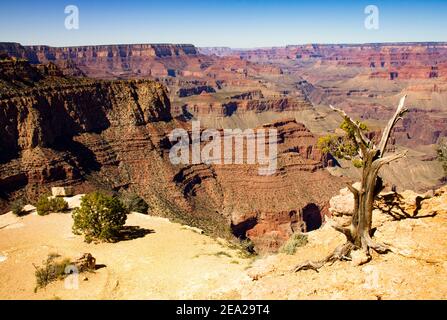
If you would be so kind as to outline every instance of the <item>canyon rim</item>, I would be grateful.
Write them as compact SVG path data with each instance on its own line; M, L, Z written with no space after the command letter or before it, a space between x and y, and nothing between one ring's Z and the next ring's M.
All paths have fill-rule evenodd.
M447 209L447 38L438 32L447 24L434 11L447 13L447 5L430 0L422 7L408 7L410 15L427 21L417 26L400 16L399 5L355 5L343 0L346 7L266 1L262 4L225 2L205 5L126 2L120 9L106 1L106 12L85 1L56 9L51 3L42 4L42 18L32 19L11 2L0 13L0 299L184 300L179 310L183 313L197 312L211 317L215 310L205 304L195 308L187 300L404 299L446 299ZM248 304L246 311L259 316L270 304ZM225 305L226 312L243 312L241 306ZM251 11L249 20L240 16Z

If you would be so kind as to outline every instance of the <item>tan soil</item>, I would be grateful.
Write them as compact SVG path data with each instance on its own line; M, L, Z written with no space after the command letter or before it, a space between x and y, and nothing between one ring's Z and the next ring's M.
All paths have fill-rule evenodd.
M205 299L221 290L227 290L238 286L243 281L250 281L243 271L251 260L241 258L239 250L230 249L223 240L219 242L207 236L199 234L180 225L172 223L165 219L147 216L136 213L129 215L127 224L154 231L141 238L115 243L86 244L81 237L71 233L72 219L70 214L51 214L46 216L29 215L18 219L10 213L0 217L0 256L6 257L6 261L0 262L0 299L172 299ZM97 259L97 264L107 265L93 273L84 273L79 276L79 290L65 290L64 281L57 281L34 294L35 280L33 263L39 266L49 253L56 252L65 257L76 258L80 253L89 252ZM86 276L89 281L83 281Z
M309 244L298 249L295 255L272 255L253 260L241 257L240 251L232 248L224 240L216 240L179 224L172 223L165 219L133 213L129 216L127 224L154 231L144 237L115 243L88 244L83 242L82 237L73 235L71 231L72 220L70 214L53 214L42 217L32 214L19 219L10 213L0 217L0 298L5 299L237 299L447 299L447 186L437 197L423 201L418 217L438 213L433 217L395 221L388 216L375 210L374 225L378 227L374 239L390 244L397 253L382 255L374 254L372 262L358 267L347 261L324 266L318 273L310 270L294 273L290 271L295 265L305 260L322 258L345 240L327 224L322 228L308 234ZM34 294L35 280L33 263L40 264L50 252L56 252L66 257L75 258L81 253L91 252L98 262L107 266L94 272L80 275L79 290L66 290L63 281L55 282Z

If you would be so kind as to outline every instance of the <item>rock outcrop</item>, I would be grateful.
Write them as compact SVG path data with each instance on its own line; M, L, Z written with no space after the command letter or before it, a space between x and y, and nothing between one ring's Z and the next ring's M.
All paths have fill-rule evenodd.
M255 99L246 99L232 100L228 102L223 102L207 101L207 97L204 97L203 101L185 105L184 107L187 112L197 116L204 116L209 115L226 117L231 116L234 114L243 114L249 112L261 113L267 111L281 112L286 111L299 111L310 110L313 106L308 102L298 98L277 98Z
M418 216L414 217L409 216L402 219L394 219L385 212L376 209L372 224L378 228L374 234L374 240L391 245L394 251L383 255L375 255L369 263L360 267L351 261L340 261L320 269L318 273L306 271L296 273L290 272L296 265L308 260L317 261L324 258L345 241L344 236L327 224L322 228L308 234L308 242L305 246L299 247L294 255L272 255L256 260L247 272L253 281L246 283L236 290L234 295L225 297L248 299L307 299L311 297L317 299L370 299L374 300L403 299L437 299L447 297L447 287L444 281L447 264L447 239L444 235L447 231L447 185L434 192L433 196L422 201ZM402 193L402 202L412 203L414 196L412 192Z
M445 188L441 188L435 194L432 190L422 194L410 190L406 190L399 193L394 191L383 191L379 193L374 203L374 209L386 214L395 220L400 220L408 218L418 218L423 202L428 199L441 195L445 192ZM347 188L344 188L339 191L339 194L331 198L329 202L330 207L329 208L330 215L335 219L342 218L341 220L349 221L351 215L352 217L354 206L354 197L351 191ZM357 182L351 185L358 190L359 190L361 186L360 182Z
M93 257L91 253L82 253L73 263L79 273L85 272L88 271L94 271L96 268L96 258Z
M340 190L339 194L331 198L329 202L330 208L329 206L329 211L331 215L338 216L352 216L354 208L354 197L351 191L347 187ZM361 186L360 182L357 182L351 186L359 190Z
M179 88L176 94L180 97L187 97L193 95L199 95L203 93L213 93L217 91L212 87L207 85L200 85L202 86L185 87Z

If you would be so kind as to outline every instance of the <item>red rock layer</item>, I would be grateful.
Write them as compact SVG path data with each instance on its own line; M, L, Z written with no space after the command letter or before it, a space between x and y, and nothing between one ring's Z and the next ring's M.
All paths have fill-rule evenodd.
M298 111L307 110L312 108L311 104L307 101L296 98L271 98L267 99L239 100L234 100L225 103L215 102L214 100L208 101L206 97L203 97L202 102L193 103L191 106L189 104L185 106L187 110L195 115L201 116L205 115L226 116L230 116L235 113L239 114L252 111L255 112L274 111L278 112L287 111Z
M369 68L368 74L372 78L380 78L393 80L398 79L425 79L442 77L447 79L447 43L378 43L376 44L360 44L356 45L344 44L322 45L318 44L306 45L295 45L283 47L247 50L229 50L220 51L216 49L209 48L201 51L207 54L218 53L225 56L239 56L246 60L255 61L293 60L302 61L319 61L324 64L328 64L345 67Z
M95 78L108 79L115 79L173 77L179 76L189 78L219 79L233 83L233 81L243 81L250 75L256 75L264 73L273 74L281 74L281 69L275 66L257 65L243 60L238 57L218 58L200 54L193 45L157 44L109 45L70 47L24 46L17 43L0 43L0 52L5 52L13 57L27 59L33 64L53 62L68 75L81 75Z
M174 128L191 128L189 123L172 120L166 88L157 82L147 80L123 81L101 81L76 79L47 75L22 61L11 64L9 60L4 65L5 69L19 69L9 74L20 76L19 80L3 79L0 88L0 143L2 158L0 162L0 204L4 210L7 200L25 196L32 202L52 186L71 185L79 192L101 189L115 191L132 190L147 200L154 214L161 214L205 229L214 234L226 236L232 233L241 238L249 237L260 251L274 250L295 231L318 227L328 200L340 189L341 179L332 177L324 169L326 159L315 146L316 138L302 125L291 119L266 125L260 129L276 128L278 132L278 169L272 176L259 176L258 165L243 164L237 165L172 165L168 156L171 146L168 135ZM39 79L29 82L35 72ZM34 73L25 74L29 67Z

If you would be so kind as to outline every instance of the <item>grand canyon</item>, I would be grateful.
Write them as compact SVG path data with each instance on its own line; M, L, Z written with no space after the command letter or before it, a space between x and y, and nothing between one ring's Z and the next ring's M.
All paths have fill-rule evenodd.
M400 98L406 94L408 112L392 131L388 151L408 150L407 157L386 166L379 172L387 192L412 190L418 202L406 206L422 208L429 215L436 211L423 225L409 219L399 224L382 213L378 215L380 237L391 240L393 232L404 235L404 227L415 232L415 237L422 240L419 247L409 240L412 253L406 257L378 258L374 264L397 271L401 258L416 263L435 279L439 269L445 274L445 239L438 235L445 232L447 211L445 185L447 178L436 152L437 145L447 136L447 43L439 42L292 45L253 49L235 49L224 47L197 47L191 44L135 44L58 47L2 42L0 48L0 207L3 220L0 231L28 242L38 241L26 230L34 223L56 236L59 226L66 236L70 227L63 217L12 217L11 204L19 198L32 205L53 187L72 188L74 194L84 194L97 190L119 194L133 192L149 204L150 217L132 216L131 221L170 232L179 242L191 237L219 250L220 242L249 241L256 253L264 258L252 264L241 258L225 269L209 257L202 257L203 262L221 268L221 283L210 289L170 294L154 291L152 298L305 298L314 289L308 283L302 291L292 293L292 284L307 282L312 274L280 276L284 269L290 269L293 258L276 253L296 233L309 234L309 244L297 251L299 257L310 257L312 252L326 252L337 238L328 229L328 221L337 215L334 202L342 188L361 179L361 171L350 162L319 149L317 141L321 136L340 133L340 118L328 105L339 108L368 126L368 138L377 139L393 113ZM177 127L191 133L191 121L199 121L203 129L277 129L278 167L273 175L259 176L257 164L172 164L169 160L169 151L173 145L168 134ZM121 298L138 297L138 290L131 289L128 278L121 278L122 287L113 290L112 275L105 275L99 269L97 278L86 285L89 298ZM332 298L344 291L344 297L359 298L398 297L388 286L380 293L361 293L356 289L337 292L328 290L317 280L318 297ZM108 246L89 249L77 242L75 249L64 244L70 253L79 248L97 252L96 256L107 260ZM433 230L440 251L430 260L426 255L436 251L423 235ZM139 238L135 248L121 248L132 254L149 247L156 251L155 244L145 246ZM431 297L446 297L445 283L435 284ZM342 265L336 265L343 279L361 271L352 266L350 271L341 271ZM419 290L414 296L408 286L402 297L427 298ZM65 298L74 298L51 286L49 293ZM8 240L0 249L14 257ZM30 298L33 294L31 289L18 297ZM58 241L45 239L52 249ZM104 291L94 291L94 280ZM265 290L277 284L279 289L275 292ZM237 256L233 249L222 255ZM49 298L45 293L37 293L37 298ZM181 229L180 224L199 232ZM399 271L397 277L404 277L404 271ZM193 276L193 281L200 283L200 278Z

